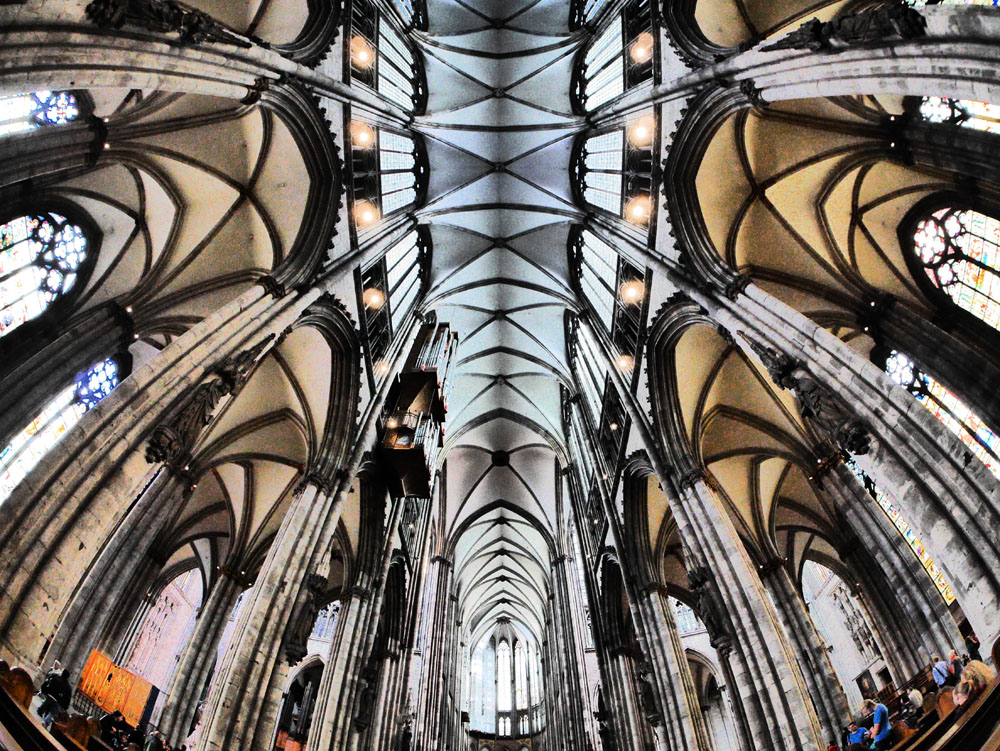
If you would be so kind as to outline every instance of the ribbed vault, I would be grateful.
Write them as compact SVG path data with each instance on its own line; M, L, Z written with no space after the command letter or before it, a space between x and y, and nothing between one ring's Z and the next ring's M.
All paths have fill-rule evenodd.
M564 452L560 423L559 386L569 380L562 314L575 303L568 277L566 246L570 224L579 214L571 199L569 162L572 140L583 124L571 112L569 89L571 64L581 39L569 32L566 3L555 0L430 0L428 33L418 36L425 56L429 89L428 114L415 123L426 139L431 178L422 220L430 224L435 250L426 307L451 324L460 337L459 357L447 426L444 502L465 628L480 635L499 619L510 619L541 640L560 462Z

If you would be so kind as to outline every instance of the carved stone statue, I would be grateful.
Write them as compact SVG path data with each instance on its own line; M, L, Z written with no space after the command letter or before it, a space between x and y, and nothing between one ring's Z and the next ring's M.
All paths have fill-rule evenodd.
M763 52L787 49L825 51L841 47L879 42L893 38L906 40L922 37L926 30L926 20L918 10L899 2L838 17L826 22L814 18L776 42L762 48Z
M126 25L134 26L153 32L179 34L179 41L182 45L214 42L248 48L252 46L250 42L229 30L203 11L193 9L173 0L93 0L86 7L86 16L99 27L119 29Z
M719 641L728 637L729 633L725 611L715 587L713 573L706 567L696 567L687 572L689 589L695 597L695 610L705 626L713 646Z
M319 612L322 606L322 600L326 592L328 582L323 576L316 574L310 574L306 580L304 589L286 635L285 648L285 658L290 666L294 666L308 654L308 640Z
M662 715L657 698L657 693L651 669L647 662L642 662L637 665L636 674L636 686L644 713L650 724L654 726L662 724Z
M275 337L272 333L253 347L223 361L215 371L216 377L196 387L188 401L179 409L154 429L145 453L147 461L151 463L163 462L178 470L184 469L190 458L190 452L202 430L211 420L214 412L223 397L237 394L247 382L258 358Z

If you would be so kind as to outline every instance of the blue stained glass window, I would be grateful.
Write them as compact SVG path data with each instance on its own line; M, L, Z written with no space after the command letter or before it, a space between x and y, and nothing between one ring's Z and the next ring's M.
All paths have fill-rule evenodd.
M118 383L118 365L114 359L107 359L77 375L73 384L62 391L45 406L41 411L0 453L0 503L6 500L12 491L37 464L41 459L81 417L114 389Z
M18 216L0 225L0 337L44 312L51 303L71 289L77 278L77 273L87 254L88 242L83 230L62 216L47 211Z
M908 390L941 422L956 434L968 448L970 452L986 465L992 472L1000 477L1000 438L966 405L952 392L918 367L908 356L894 350L886 360L885 370L893 380Z
M33 93L0 96L0 136L32 130L43 126L65 124L79 117L79 106L76 98L72 93L61 91L42 91Z

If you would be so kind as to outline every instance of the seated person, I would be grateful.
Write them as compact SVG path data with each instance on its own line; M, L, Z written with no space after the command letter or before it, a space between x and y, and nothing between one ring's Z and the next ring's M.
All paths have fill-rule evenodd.
M988 687L995 677L995 671L984 663L974 660L964 667L961 679L954 690L953 699L956 707L970 703Z
M863 727L859 727L856 722L851 721L848 726L847 735L848 751L856 751L867 748L864 744L865 739L869 730Z
M945 685L949 680L951 673L949 664L936 654L932 659L933 665L932 670L932 674L936 684L939 688Z
M875 751L886 751L891 747L890 736L892 726L889 719L887 706L872 699L867 699L863 705L864 714L873 713L872 728L867 732L872 742L871 748Z

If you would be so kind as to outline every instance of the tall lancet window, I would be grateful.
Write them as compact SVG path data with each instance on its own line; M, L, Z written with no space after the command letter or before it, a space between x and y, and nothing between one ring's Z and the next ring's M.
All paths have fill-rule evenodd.
M81 273L88 264L88 239L82 227L62 215L49 211L39 211L16 216L0 225L0 338L24 323L41 315L55 302L79 284Z
M498 712L510 711L512 707L511 689L512 685L512 657L509 643L506 639L502 639L496 649L497 679L496 704Z
M515 697L517 710L527 709L528 705L527 666L525 652L522 642L518 641L515 647L514 653Z
M975 317L995 329L1000 329L1000 219L957 201L944 201L926 209L927 203L918 204L901 226L901 241L908 252L908 260L918 281L931 297L947 308L958 309Z
M119 367L115 359L108 359L77 375L73 384L54 397L39 413L0 453L0 503L6 500L14 489L44 456L81 417L114 389L119 379Z
M586 136L578 145L574 166L574 187L579 198L583 202L640 227L647 227L651 222L655 210L652 172L657 134L656 117L647 112L633 119L626 125Z
M622 8L610 17L594 39L583 51L574 69L573 94L575 108L579 111L593 111L634 87L653 78L656 44L651 17L650 0L629 0Z
M352 142L352 182L353 218L359 235L382 219L415 204L422 194L428 172L424 153L412 135L381 126L376 126L356 119L350 123Z
M423 73L416 54L393 24L388 14L384 12L371 0L352 0L352 36L350 40L350 67L352 79L376 91L392 103L408 112L423 110L426 98L426 88L423 83Z
M985 464L996 475L1000 478L1000 437L995 433L966 405L953 393L942 384L921 369L906 355L893 350L885 360L885 370L894 381L908 390L941 422L958 436L974 456Z

